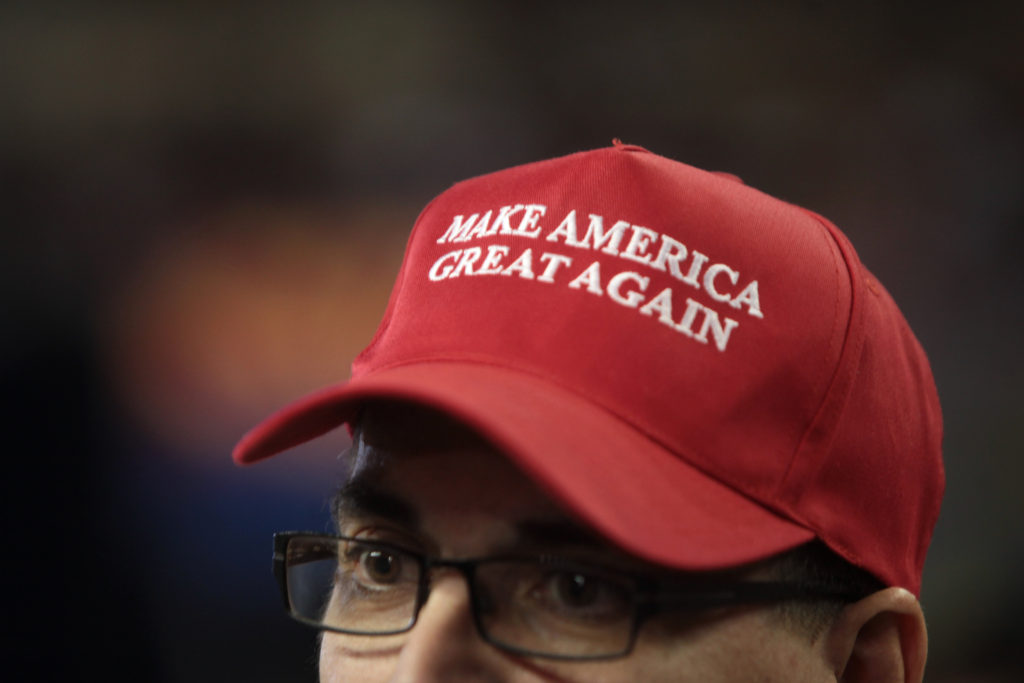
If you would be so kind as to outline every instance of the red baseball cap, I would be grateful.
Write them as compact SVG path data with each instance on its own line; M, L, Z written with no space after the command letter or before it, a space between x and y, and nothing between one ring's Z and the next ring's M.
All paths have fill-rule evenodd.
M727 568L769 557L815 538L886 582L919 593L923 564L944 489L940 405L927 359L893 300L861 263L846 237L827 220L807 210L771 197L726 174L709 173L617 141L616 146L518 166L458 183L432 201L417 219L384 319L369 346L354 360L351 378L289 405L247 434L233 451L236 463L250 463L288 449L353 420L367 399L388 398L418 402L445 411L483 434L557 499L622 548L649 560L689 571Z

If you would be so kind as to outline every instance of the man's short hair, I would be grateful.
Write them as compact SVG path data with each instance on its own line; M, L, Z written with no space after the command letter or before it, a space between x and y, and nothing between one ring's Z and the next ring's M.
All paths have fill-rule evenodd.
M838 555L821 542L815 540L766 561L766 571L774 578L809 588L824 588L837 594L867 596L884 588L884 584L875 576ZM783 601L774 606L774 610L784 625L805 635L813 641L833 623L847 602L838 600L818 599L814 600Z

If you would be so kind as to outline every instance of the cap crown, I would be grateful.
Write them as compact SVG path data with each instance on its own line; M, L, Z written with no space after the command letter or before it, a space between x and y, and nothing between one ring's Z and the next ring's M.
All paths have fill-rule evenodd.
M916 590L943 489L940 409L926 358L891 298L860 263L845 237L822 217L743 185L733 177L702 171L631 146L618 146L520 166L461 182L435 199L418 218L385 317L373 341L353 364L353 379L414 362L455 361L497 366L542 379L588 399L710 477L807 528L840 553L890 583Z

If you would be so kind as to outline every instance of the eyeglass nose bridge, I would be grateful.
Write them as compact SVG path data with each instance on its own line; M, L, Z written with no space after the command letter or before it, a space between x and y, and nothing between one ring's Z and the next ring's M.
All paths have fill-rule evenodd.
M486 635L483 630L479 618L479 610L486 606L479 601L485 596L480 596L475 580L476 568L477 563L472 560L457 560L437 558L423 558L416 606L412 626L418 621L420 612L425 605L436 582L434 578L439 570L449 570L445 573L456 573L461 575L466 584L467 593L469 600L469 607L474 622L480 635L486 639Z
M465 582L469 603L467 607L477 635L483 641L504 650L511 651L516 649L493 639L484 623L484 615L493 608L491 605L492 597L486 594L476 580L477 567L480 561L474 560L431 558L425 556L422 560L420 581L416 605L412 621L408 628L413 629L419 621L420 614L429 597L434 583L433 579L437 570L448 570L460 574Z

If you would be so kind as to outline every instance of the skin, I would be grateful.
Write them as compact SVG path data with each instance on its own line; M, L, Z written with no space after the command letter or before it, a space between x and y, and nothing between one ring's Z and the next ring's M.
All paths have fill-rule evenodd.
M326 632L322 635L319 662L320 679L326 683L367 682L492 681L496 682L577 681L600 683L635 681L747 681L796 683L826 681L921 681L926 645L923 618L915 598L907 592L889 588L847 608L828 631L813 640L794 629L781 627L777 613L769 607L731 608L698 615L656 617L642 626L633 652L621 658L594 662L566 662L510 655L481 640L472 621L467 584L459 572L442 569L433 574L430 594L412 631L396 636L362 637ZM435 421L410 424L391 415L380 421L366 420L354 446L354 478L363 486L402 503L401 515L385 508L369 510L342 502L338 528L342 534L381 539L445 558L479 557L512 552L544 552L544 542L525 534L523 522L566 525L578 524L502 455L454 425ZM558 551L632 571L666 573L609 545L584 530L577 539L559 542ZM677 579L685 580L685 572L672 572Z

